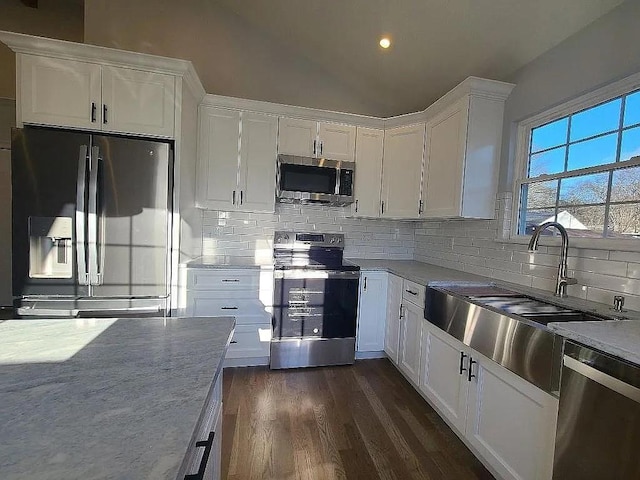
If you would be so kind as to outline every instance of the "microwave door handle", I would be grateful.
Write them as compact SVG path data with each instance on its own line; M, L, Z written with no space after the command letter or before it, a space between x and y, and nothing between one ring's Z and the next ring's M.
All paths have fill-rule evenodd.
M91 150L89 181L88 218L88 240L89 268L90 284L97 285L101 284L98 263L98 225L99 221L98 214L98 182L99 160L99 150L97 146L93 146Z
M89 277L87 269L86 248L86 204L85 200L86 194L86 183L88 147L85 145L81 145L79 150L78 171L76 197L76 210L75 214L76 236L76 256L78 285L89 285Z

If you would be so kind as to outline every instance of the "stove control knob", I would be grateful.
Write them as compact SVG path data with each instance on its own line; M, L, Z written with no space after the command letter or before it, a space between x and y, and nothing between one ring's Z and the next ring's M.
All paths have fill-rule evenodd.
M313 331L314 335L315 334L319 333L319 329L318 328L314 328Z
M331 237L329 241L330 244L334 244L336 241L335 237Z

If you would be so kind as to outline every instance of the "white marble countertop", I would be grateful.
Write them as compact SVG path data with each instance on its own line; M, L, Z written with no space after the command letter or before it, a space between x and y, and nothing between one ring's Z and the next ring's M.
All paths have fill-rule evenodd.
M624 359L640 366L640 320L623 320L622 321L578 322L549 323L548 327L553 331L566 338Z
M261 258L234 256L202 256L184 263L183 266L187 268L238 268L261 269L273 269L273 262L272 258Z
M190 318L7 320L0 323L0 476L1 480L28 479L48 480L75 479L175 479L197 423L207 395L219 372L234 324L232 316Z

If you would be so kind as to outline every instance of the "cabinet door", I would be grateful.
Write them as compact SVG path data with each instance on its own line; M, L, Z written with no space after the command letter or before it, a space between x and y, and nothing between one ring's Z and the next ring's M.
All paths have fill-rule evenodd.
M426 143L425 176L423 192L424 210L423 214L427 217L453 217L461 215L461 206L464 158L466 148L468 109L468 98L465 98L427 123L426 130Z
M387 308L386 307L388 274L384 272L369 272L363 271L361 273L358 318L357 341L357 351L380 351L384 350L386 319Z
M467 412L468 382L466 372L468 364L468 347L430 323L424 318L422 322L421 372L419 384L420 390L430 399L441 415L445 416L460 432L464 432Z
M223 210L228 210L235 207L236 200L239 195L237 184L239 153L238 149L240 116L240 112L210 107L202 107L199 112L198 156L199 157L197 198L199 207Z
M316 152L318 156L328 159L353 162L355 157L356 133L356 126L327 123L319 123L319 151Z
M400 358L399 365L404 372L414 383L418 384L419 380L420 350L420 337L423 314L423 309L409 302L403 302L404 312L401 321L400 349L399 354Z
M75 128L100 129L101 87L101 65L29 55L18 55L19 69L20 109L22 123L62 126Z
M317 141L317 122L313 121L283 118L281 117L279 121L278 146L278 153L284 154L311 157L316 155Z
M535 480L550 479L552 475L553 458L558 402L555 398L527 382L504 368L475 352L471 351L472 358L478 362L474 367L475 377L470 384L466 436L469 441L478 451L497 471L502 478L509 479Z
M102 70L102 97L103 109L101 117L103 131L151 135L172 138L174 134L175 100L175 81L174 76L123 68L104 66Z
M402 301L402 291L403 279L394 275L389 275L388 280L387 300L386 321L384 349L388 357L397 365L399 360L400 320L400 312Z
M275 183L277 152L277 117L262 114L248 113L242 113L239 186L240 190L237 205L239 210L251 212L274 212L275 204Z
M355 201L352 207L354 215L360 217L380 217L381 184L384 131L376 129L358 127L357 131L356 152L355 195Z
M396 128L385 131L383 169L382 192L383 209L382 216L394 218L419 218L419 210L420 193L424 140L424 124Z

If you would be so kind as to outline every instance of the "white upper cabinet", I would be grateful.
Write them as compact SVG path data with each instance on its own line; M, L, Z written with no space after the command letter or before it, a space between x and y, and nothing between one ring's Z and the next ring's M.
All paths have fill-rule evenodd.
M239 210L254 212L273 212L275 207L275 193L277 134L278 124L275 116L247 112L243 112L241 122L241 137L239 183L240 197Z
M26 54L18 55L20 117L21 123L48 125L122 133L137 134L171 138L174 134L175 122L175 78L171 75L119 67L105 66L94 63Z
M291 119L280 117L279 122L278 147L278 153L292 155L309 157L314 156L317 145L317 122L306 120Z
M329 159L342 161L353 162L355 157L356 133L356 126L327 123L319 123L318 130L318 138L319 152L317 156Z
M382 217L397 218L419 218L421 179L423 159L425 128L424 124L412 125L385 130L382 184Z
M354 202L352 206L352 213L359 217L379 217L381 207L381 183L384 136L384 130L358 127L356 137L356 165Z
M279 120L278 153L299 156L325 158L333 160L348 161L353 162L355 154L356 128L355 126L295 119L281 117Z
M493 218L495 214L495 200L499 169L504 102L513 85L478 79L469 79L475 85L470 93L465 95L432 117L426 124L425 166L422 193L423 205L423 216L430 218L449 218L453 217L476 218ZM488 91L483 93L483 88Z
M29 55L21 55L19 62L19 77L22 101L20 106L23 123L54 125L61 125L71 127L92 129L100 127L101 91L101 69L100 65L76 61Z
M220 210L236 210L252 212L273 212L275 201L275 181L276 157L277 120L275 116L245 112L201 105L199 113L198 156L199 157L197 193L197 207Z
M236 199L239 195L237 183L238 179L238 145L240 122L240 112L236 111L209 107L200 107L199 114L198 153L199 161L197 181L197 199L199 207L223 210L235 209Z
M169 137L173 137L175 108L174 99L174 76L117 67L111 67L103 66L102 71L102 130L121 133L135 132L136 133Z

